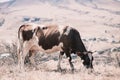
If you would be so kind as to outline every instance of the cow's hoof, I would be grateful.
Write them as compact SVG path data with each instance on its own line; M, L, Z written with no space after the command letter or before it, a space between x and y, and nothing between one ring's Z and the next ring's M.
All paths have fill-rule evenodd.
M62 69L60 68L57 69L58 72L62 72Z
M72 69L71 72L73 75L75 70L73 69Z
M36 65L34 68L35 70L39 70L39 69Z
M94 73L94 70L92 69L88 69L88 74Z

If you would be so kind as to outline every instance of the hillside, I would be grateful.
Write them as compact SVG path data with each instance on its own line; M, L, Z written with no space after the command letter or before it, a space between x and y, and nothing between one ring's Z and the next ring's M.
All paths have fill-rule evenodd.
M39 78L42 80L55 80L58 76L59 80L63 80L64 78L67 80L80 80L89 80L87 79L94 80L119 80L120 76L120 66L120 56L120 34L120 1L118 0L11 0L4 2L0 2L0 61L0 80L22 80L23 78L27 78L24 80L30 80L29 76L31 76L31 80L39 80ZM31 71L28 64L28 66L26 66L26 72L22 73L24 74L16 72L16 65L14 62L14 58L16 59L17 37L17 33L19 26L23 24L24 23L29 23L27 22L32 22L38 24L52 24L67 25L71 26L75 28L79 31L83 41L87 49L89 45L92 44L90 48L91 51L95 51L97 52L93 54L94 58L94 63L96 74L92 74L90 75L85 73L85 74L78 68L82 65L78 63L80 62L78 58L74 59L74 64L76 67L76 71L74 75L70 74L69 70L64 74L66 75L62 75L58 72L55 72L58 57L57 53L50 55L45 55L41 57L41 53L37 58L36 56L36 63L37 63L40 70L36 71L33 70ZM63 63L63 68L68 69L69 69L69 66L66 60L66 58L64 58ZM5 54L10 54L9 57L1 56ZM42 77L36 74L40 74L43 75L43 79ZM52 75L56 75L56 77L51 77ZM35 74L35 76L34 77L31 75ZM15 67L15 70L11 69ZM48 75L48 78L44 77ZM85 76L82 79L81 76ZM10 66L9 68L7 67ZM84 78L87 77L89 78Z

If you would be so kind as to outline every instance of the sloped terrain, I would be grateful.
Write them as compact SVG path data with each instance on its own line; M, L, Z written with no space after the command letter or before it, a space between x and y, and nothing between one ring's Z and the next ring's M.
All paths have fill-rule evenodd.
M120 78L120 34L120 1L116 0L11 0L11 1L0 3L0 80L57 80L55 79L62 80L114 80L112 79L119 80ZM64 56L62 63L62 68L66 70L61 73L56 71L57 67L58 57L58 52L49 55L45 54L40 54L40 53L35 56L36 63L39 69L40 70L34 70L32 66L31 68L30 63L26 64L25 70L27 71L21 73L17 71L19 71L17 68L16 47L17 49L17 32L20 25L21 25L28 22L32 22L38 24L52 24L67 25L71 26L75 28L79 31L83 41L87 49L90 46L89 50L97 52L93 53L94 59L94 67L95 73L89 74L84 69L81 61L78 57L74 56L73 57L73 63L76 69L74 74L71 74L70 67L66 58Z

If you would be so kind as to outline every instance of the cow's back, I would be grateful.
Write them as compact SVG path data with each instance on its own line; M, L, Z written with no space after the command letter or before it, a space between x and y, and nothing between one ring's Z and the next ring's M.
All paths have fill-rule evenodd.
M48 50L46 49L51 49L53 47L58 45L59 43L59 38L60 34L58 30L58 26L56 25L49 25L48 27L47 25L45 29L43 29L44 37L44 42L42 42L44 44L41 44L41 41L39 44L41 45L43 49Z
M64 46L64 48L69 49L71 49L73 53L74 51L74 53L77 52L86 52L87 51L81 39L79 32L75 29L71 27L70 28L69 26L65 28L63 32L63 34L61 38L61 42L63 42Z

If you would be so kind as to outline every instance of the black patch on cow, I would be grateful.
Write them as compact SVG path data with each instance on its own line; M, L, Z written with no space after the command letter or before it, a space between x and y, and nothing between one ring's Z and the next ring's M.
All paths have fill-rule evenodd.
M27 30L29 31L22 31L22 36L24 41L27 41L25 40L29 41L33 36L34 31L33 33L32 30Z
M85 60L83 61L83 65L87 68L93 68L92 62L93 61L93 57L92 56L92 61L91 61L88 55L89 54L86 54L82 56L81 59Z
M86 52L87 51L83 43L79 33L77 30L73 29L73 34L74 34L72 38L74 39L72 39L73 41L72 40L73 46L71 47L76 48L74 49L78 52Z
M72 28L71 29L69 33L66 37L67 37L67 42L68 40L70 44L69 48L70 46L72 50L71 51L75 53L76 52L87 52L87 51L83 43L79 33L76 29ZM66 31L67 31L67 29L63 30ZM68 28L70 27L65 27Z
M49 27L43 27L42 29L44 30L48 28Z
M48 35L50 36L45 37L44 42L43 46L42 44L43 49L48 50L46 49L51 49L52 47L56 45L56 47L59 43L59 38L60 34L61 33L57 32L53 34Z

